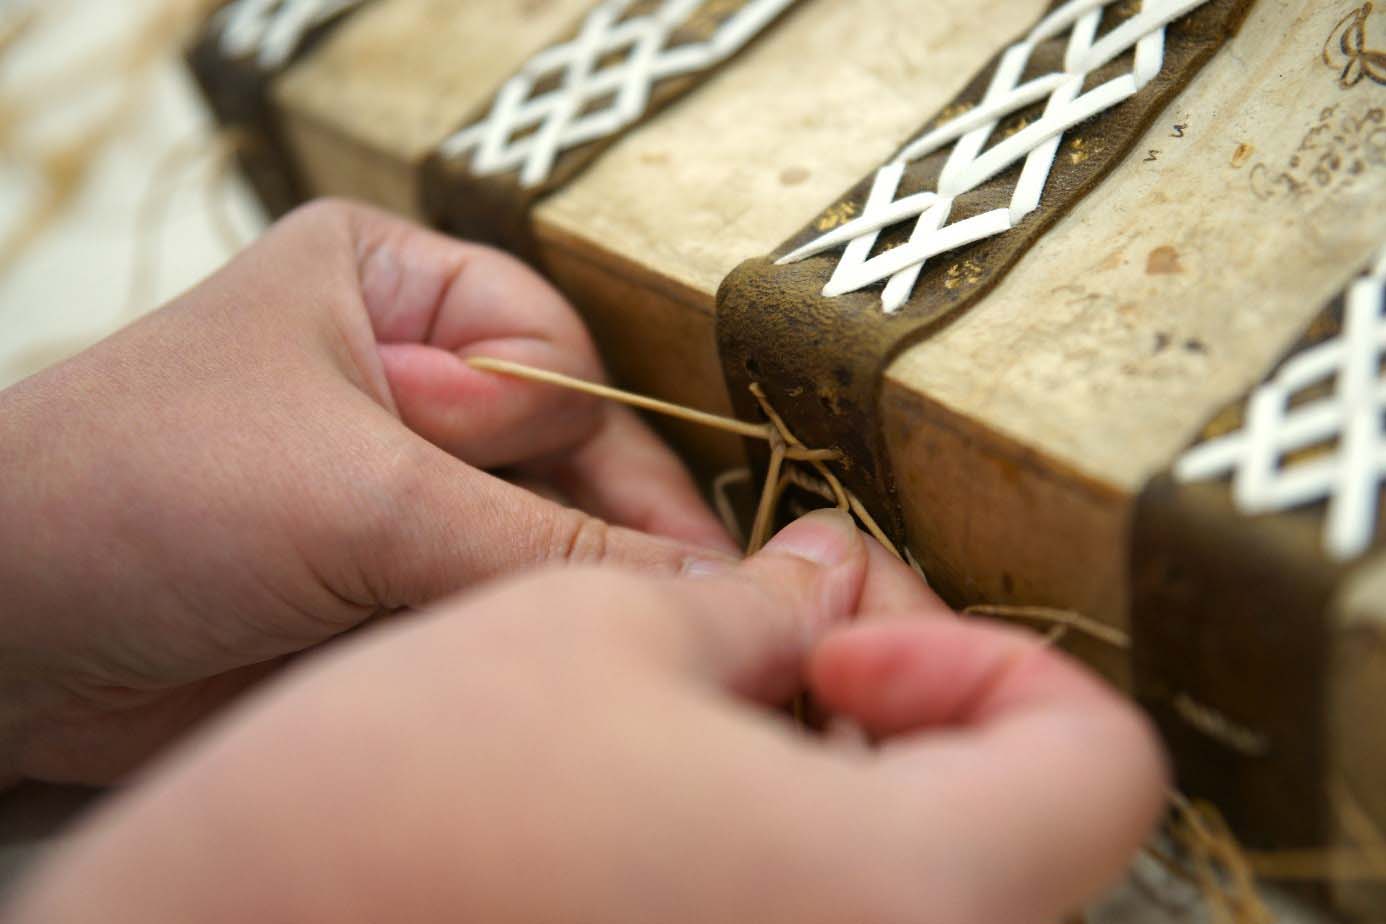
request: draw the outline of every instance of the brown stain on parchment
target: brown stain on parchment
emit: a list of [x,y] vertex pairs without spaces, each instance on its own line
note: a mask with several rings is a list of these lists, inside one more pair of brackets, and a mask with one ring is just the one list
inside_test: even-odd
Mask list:
[[1180,255],[1177,249],[1168,245],[1164,245],[1151,250],[1147,260],[1147,275],[1170,275],[1183,273],[1185,269],[1182,265]]

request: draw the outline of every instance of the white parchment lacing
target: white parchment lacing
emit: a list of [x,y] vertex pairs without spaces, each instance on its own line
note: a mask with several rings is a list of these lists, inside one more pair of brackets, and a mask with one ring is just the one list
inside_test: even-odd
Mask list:
[[214,22],[220,33],[220,46],[223,54],[232,59],[255,58],[260,66],[267,70],[276,70],[289,63],[309,32],[342,13],[361,4],[365,0],[235,0],[217,12]]
[[[918,138],[877,173],[861,215],[782,258],[781,263],[796,262],[845,245],[845,250],[822,294],[835,297],[886,281],[881,303],[888,314],[898,311],[910,299],[923,266],[934,256],[1013,229],[1027,215],[1037,209],[1066,131],[1135,95],[1160,74],[1163,67],[1165,27],[1208,0],[1145,0],[1139,12],[1099,39],[1097,35],[1106,8],[1124,0],[1071,0],[1042,20],[1026,39],[1005,51],[983,100],[974,108]],[[949,224],[955,201],[1023,160],[1024,166],[1009,206]],[[907,164],[945,149],[953,146],[935,190],[895,198]],[[1069,32],[1064,69],[1020,82],[1037,46]],[[1042,117],[989,149],[983,150],[1005,118],[1046,100]],[[909,242],[874,257],[870,256],[882,230],[911,219],[918,219]],[[1134,48],[1134,69],[1083,93],[1088,76]]]
[[[1232,475],[1234,503],[1248,515],[1282,512],[1306,504],[1328,501],[1323,548],[1331,558],[1342,561],[1358,557],[1372,547],[1382,486],[1386,481],[1386,377],[1381,366],[1386,358],[1386,252],[1384,248],[1371,271],[1352,285],[1346,297],[1342,336],[1316,345],[1296,355],[1249,397],[1243,430],[1198,445],[1180,459],[1174,471],[1179,481],[1192,482]],[[1333,391],[1326,397],[1297,401],[1310,389],[1329,385]]]
[[[477,175],[491,175],[520,168],[520,183],[531,188],[544,182],[562,151],[615,134],[639,120],[647,108],[653,87],[660,81],[706,70],[733,56],[796,0],[750,0],[721,22],[709,40],[669,47],[671,37],[681,26],[713,4],[713,0],[665,0],[650,14],[624,17],[635,0],[607,0],[588,15],[574,40],[543,50],[501,88],[486,119],[467,127],[447,139],[439,149],[444,157],[458,158],[472,151],[470,169]],[[557,78],[557,87],[535,95],[536,89]]]

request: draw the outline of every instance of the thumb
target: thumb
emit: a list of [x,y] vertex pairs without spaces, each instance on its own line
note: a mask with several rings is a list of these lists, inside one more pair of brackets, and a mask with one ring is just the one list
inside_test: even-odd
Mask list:
[[612,565],[647,574],[664,576],[724,571],[733,567],[737,560],[720,551],[615,526],[578,510],[561,505],[466,464],[419,439],[384,480],[386,503],[372,503],[377,522],[358,536],[347,558],[366,585],[359,592],[377,606],[392,608],[423,605],[480,582],[545,565]]
[[756,555],[735,569],[720,568],[704,560],[693,567],[693,579],[678,582],[672,589],[677,605],[669,608],[681,615],[676,654],[684,668],[714,685],[769,704],[783,701],[800,688],[804,664],[811,647],[828,631],[854,617],[867,583],[871,558],[866,539],[848,516],[833,510],[819,510],[790,525]]
[[[853,617],[866,584],[870,558],[866,539],[847,516],[835,511],[816,511],[788,527],[755,556],[742,564],[713,552],[617,528],[548,502],[470,469],[472,488],[457,486],[456,504],[446,516],[429,515],[405,528],[432,538],[409,537],[382,550],[402,599],[436,600],[463,583],[546,562],[609,563],[627,567],[555,571],[537,579],[504,584],[463,607],[473,616],[456,624],[473,624],[485,614],[502,614],[509,625],[517,612],[536,616],[550,642],[561,625],[578,625],[583,638],[592,639],[595,626],[612,625],[643,663],[653,665],[660,674],[682,677],[768,703],[781,702],[800,688],[808,652],[827,631]],[[465,524],[474,520],[481,533],[469,534]],[[666,577],[655,581],[631,572],[637,571]]]

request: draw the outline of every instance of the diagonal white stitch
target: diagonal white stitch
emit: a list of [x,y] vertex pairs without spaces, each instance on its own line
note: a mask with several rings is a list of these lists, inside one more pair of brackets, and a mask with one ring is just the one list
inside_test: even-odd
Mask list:
[[[548,48],[533,58],[498,92],[487,118],[448,137],[439,148],[445,158],[459,158],[471,151],[471,172],[484,176],[519,169],[521,186],[534,187],[545,181],[562,151],[615,134],[639,120],[648,107],[651,92],[658,82],[708,69],[733,56],[796,0],[749,0],[720,24],[709,40],[668,47],[673,34],[706,6],[709,0],[664,0],[653,12],[639,16],[625,17],[634,0],[606,0],[589,14],[574,40]],[[536,88],[555,75],[561,82],[555,89],[535,95]],[[610,104],[589,112],[587,107],[615,94]],[[621,54],[620,62],[602,67],[602,60],[613,54]]]
[[[1386,481],[1386,381],[1380,368],[1386,355],[1386,250],[1382,250],[1371,270],[1348,289],[1342,336],[1316,345],[1291,358],[1249,398],[1244,429],[1194,447],[1177,462],[1174,475],[1185,483],[1232,475],[1234,499],[1241,512],[1251,515],[1279,512],[1327,500],[1324,551],[1335,560],[1351,560],[1370,549],[1374,536],[1381,488]],[[1295,395],[1330,382],[1333,390],[1330,396],[1290,406]],[[1330,450],[1307,461],[1287,461],[1288,454],[1322,445]]]
[[310,31],[345,11],[361,4],[365,0],[235,0],[216,13],[214,22],[220,30],[220,48],[227,57],[239,59],[254,56],[261,67],[267,70],[275,70],[287,64]]
[[[1042,20],[1023,41],[1009,48],[1001,57],[986,95],[977,107],[919,137],[878,173],[861,215],[785,256],[779,263],[792,263],[847,245],[822,294],[835,297],[886,281],[881,303],[887,313],[897,312],[907,302],[927,261],[938,254],[1007,232],[1038,207],[1064,136],[1074,126],[1134,96],[1159,75],[1163,67],[1165,27],[1208,0],[1144,0],[1141,11],[1098,40],[1097,34],[1105,9],[1120,0],[1071,0]],[[956,200],[1023,160],[1024,166],[1008,207],[948,224]],[[894,199],[907,164],[954,145],[934,190]],[[1045,74],[1019,83],[1036,47],[1067,32],[1070,36],[1062,72]],[[1047,101],[1041,118],[988,150],[983,150],[1004,119],[1043,100]],[[1134,48],[1133,70],[1085,92],[1081,91],[1090,74]],[[917,219],[910,241],[874,257],[869,256],[883,230],[908,219]]]

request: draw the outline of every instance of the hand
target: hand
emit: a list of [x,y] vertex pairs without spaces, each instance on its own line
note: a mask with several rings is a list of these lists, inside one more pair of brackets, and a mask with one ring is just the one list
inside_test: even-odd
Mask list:
[[[487,578],[549,561],[616,562],[653,572],[678,572],[693,560],[735,552],[675,458],[630,414],[568,392],[473,371],[461,358],[475,354],[498,356],[588,378],[601,377],[599,361],[577,317],[560,296],[518,262],[485,248],[461,244],[360,207],[328,203],[298,211],[198,289],[70,362],[0,394],[0,777],[93,782],[113,781],[187,726],[292,656],[386,611],[422,604]],[[575,501],[585,512],[562,507],[481,471],[501,467]]]
[[[840,514],[816,514],[792,526],[759,556],[724,577],[661,579],[604,571],[549,573],[466,597],[314,660],[230,718],[90,825],[21,898],[13,922],[271,921],[658,922],[1050,924],[1120,873],[1163,803],[1163,766],[1152,733],[1134,710],[1032,635],[952,618],[907,569],[861,538]],[[875,750],[810,738],[765,708],[783,702],[806,681],[820,702],[882,742]]]

